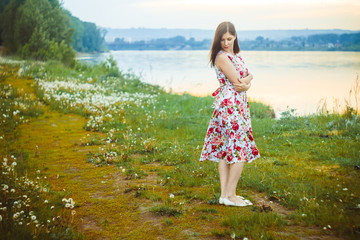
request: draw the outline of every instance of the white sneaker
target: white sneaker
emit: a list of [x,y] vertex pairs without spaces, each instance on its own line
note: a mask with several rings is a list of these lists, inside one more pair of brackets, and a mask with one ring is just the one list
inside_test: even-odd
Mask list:
[[223,198],[223,203],[228,206],[245,206],[252,205],[252,203],[248,200],[244,200],[244,202],[242,203],[235,203],[231,201],[226,198]]
[[[221,198],[220,196],[219,200],[219,204],[224,204],[224,198]],[[249,200],[245,200],[245,198],[241,196],[236,196],[239,198],[243,200],[248,201],[251,203]],[[250,203],[249,205],[251,205]]]

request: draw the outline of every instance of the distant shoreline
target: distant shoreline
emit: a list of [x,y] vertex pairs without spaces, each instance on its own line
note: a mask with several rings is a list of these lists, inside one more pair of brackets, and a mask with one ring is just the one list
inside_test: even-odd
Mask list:
[[[286,51],[360,51],[360,33],[353,33],[351,34],[325,34],[311,35],[306,37],[302,36],[292,36],[291,38],[277,41],[259,36],[254,40],[238,40],[241,49],[248,50]],[[156,38],[149,40],[144,40],[134,41],[123,38],[115,38],[113,42],[105,42],[106,47],[111,50],[203,50],[210,49],[212,44],[212,39],[207,38],[202,40],[197,40],[193,37],[188,39],[181,35],[169,38]]]
[[[112,52],[123,51],[158,51],[156,52],[162,51],[166,52],[167,51],[210,51],[210,49],[165,49],[167,50],[161,49],[121,49],[119,50],[111,50],[103,52],[95,52],[91,53],[81,52],[76,52],[76,58],[80,58],[85,57],[92,56],[96,54],[108,53]],[[249,51],[270,52],[277,52],[275,51],[284,52],[360,52],[360,50],[321,50],[317,49],[311,50],[287,50],[269,49],[263,50],[265,49],[241,49],[241,51]]]

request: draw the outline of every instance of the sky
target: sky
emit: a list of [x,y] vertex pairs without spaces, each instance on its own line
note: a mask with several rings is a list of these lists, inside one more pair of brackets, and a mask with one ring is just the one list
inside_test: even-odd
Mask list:
[[360,0],[62,0],[64,8],[68,10],[75,16],[84,21],[88,21],[96,23],[99,27],[118,28],[168,28],[215,29],[220,22],[225,21],[230,21],[235,24],[237,30],[265,30],[298,29],[335,29],[360,30]]

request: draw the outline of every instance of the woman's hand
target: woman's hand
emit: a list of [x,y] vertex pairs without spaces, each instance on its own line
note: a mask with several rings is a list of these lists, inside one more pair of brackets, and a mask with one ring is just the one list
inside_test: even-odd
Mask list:
[[238,83],[233,83],[234,88],[237,92],[246,91],[250,88],[251,84],[252,83],[247,83],[249,84],[240,82]]
[[247,73],[249,74],[245,77],[240,79],[240,82],[244,82],[244,83],[248,84],[252,81],[253,77],[254,76],[250,73]]

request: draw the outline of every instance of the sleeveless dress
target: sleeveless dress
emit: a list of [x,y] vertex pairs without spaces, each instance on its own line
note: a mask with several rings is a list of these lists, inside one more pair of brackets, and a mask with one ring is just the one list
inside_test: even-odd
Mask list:
[[[219,162],[219,159],[225,159],[227,164],[231,164],[239,162],[251,162],[260,157],[260,155],[255,143],[251,126],[250,111],[246,91],[236,92],[232,84],[222,72],[215,65],[215,69],[220,86],[212,95],[215,99],[213,104],[214,112],[210,121],[205,138],[202,151],[201,153],[200,162],[207,160]],[[236,70],[242,78],[247,76],[248,71],[243,60],[239,54],[233,55],[224,51],[220,51],[217,55],[224,54],[231,60]]]

